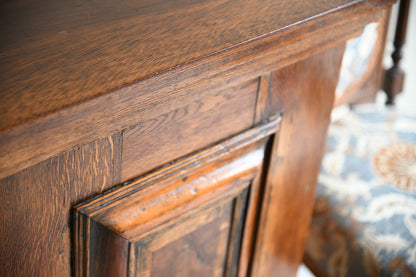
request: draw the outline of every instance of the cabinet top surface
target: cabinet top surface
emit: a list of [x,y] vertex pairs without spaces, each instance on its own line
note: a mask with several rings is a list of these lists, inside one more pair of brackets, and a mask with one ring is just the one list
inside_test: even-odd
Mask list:
[[190,63],[201,62],[203,58],[269,35],[291,26],[335,11],[366,2],[374,4],[381,1],[337,0],[314,1],[308,0],[285,1],[267,0],[180,0],[173,1],[159,0],[95,0],[91,1],[17,0],[0,3],[0,82],[0,130],[4,130],[23,122],[97,96],[117,88],[163,73]]

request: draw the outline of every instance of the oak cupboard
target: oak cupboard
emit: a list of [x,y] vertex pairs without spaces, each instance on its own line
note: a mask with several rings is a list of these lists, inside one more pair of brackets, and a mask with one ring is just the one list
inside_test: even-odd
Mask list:
[[267,138],[278,130],[280,118],[244,132],[216,145],[172,163],[119,188],[75,207],[75,253],[79,253],[75,262],[75,272],[81,276],[90,275],[104,275],[110,271],[112,275],[127,276],[236,276],[237,272],[246,277],[250,259],[254,250],[252,239],[254,235],[259,205],[263,163]]
[[359,35],[365,25],[387,15],[393,1],[360,0],[290,1],[222,0],[132,1],[83,1],[22,0],[2,3],[0,7],[0,177],[0,276],[293,276],[301,259],[312,207],[315,185],[346,39]]

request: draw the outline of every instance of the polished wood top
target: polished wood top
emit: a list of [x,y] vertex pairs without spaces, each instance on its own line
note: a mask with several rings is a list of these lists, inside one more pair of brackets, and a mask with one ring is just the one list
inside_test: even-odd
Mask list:
[[381,6],[383,1],[333,0],[318,1],[252,0],[178,0],[174,1],[156,0],[123,0],[67,1],[41,0],[35,1],[19,0],[0,3],[0,100],[0,131],[4,130],[52,112],[101,95],[113,90],[191,63],[200,62],[204,58],[268,36],[286,28],[353,6],[369,8]]
[[167,110],[154,108],[159,105],[167,107],[179,107],[184,96],[197,92],[201,95],[211,92],[231,88],[264,74],[291,64],[331,47],[338,45],[359,34],[365,25],[378,19],[377,14],[395,1],[391,0],[328,0],[316,2],[303,0],[258,1],[254,0],[224,1],[178,0],[174,3],[170,1],[126,1],[101,0],[80,2],[41,0],[35,1],[22,0],[0,3],[0,149],[0,179],[5,177],[62,152],[132,127],[150,116],[163,115]]

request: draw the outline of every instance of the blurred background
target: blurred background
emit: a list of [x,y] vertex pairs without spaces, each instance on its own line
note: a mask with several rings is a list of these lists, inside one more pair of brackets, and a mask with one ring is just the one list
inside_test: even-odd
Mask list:
[[[314,214],[307,244],[304,262],[309,266],[302,265],[298,271],[298,277],[322,276],[416,276],[416,120],[416,6],[414,2],[410,4],[405,47],[403,48],[404,56],[401,62],[401,66],[406,74],[402,93],[397,95],[394,106],[386,106],[387,95],[381,90],[376,94],[374,103],[357,104],[353,106],[340,102],[333,112],[326,150],[319,178]],[[377,23],[363,31],[366,37],[348,42],[337,93],[341,96],[354,81],[362,72],[351,73],[351,67],[357,67],[357,62],[366,65],[366,58],[377,46],[376,33]],[[391,56],[394,50],[393,43],[399,6],[398,2],[393,8],[388,29],[382,68],[389,69],[393,64]],[[388,170],[392,169],[401,172],[393,174]],[[363,57],[357,59],[357,53]]]

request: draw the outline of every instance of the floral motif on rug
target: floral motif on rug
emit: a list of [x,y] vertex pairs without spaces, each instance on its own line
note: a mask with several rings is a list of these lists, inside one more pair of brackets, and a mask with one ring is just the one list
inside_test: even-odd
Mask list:
[[324,157],[318,182],[316,200],[306,248],[306,255],[313,264],[329,276],[416,276],[416,192],[415,188],[416,142],[416,118],[397,114],[395,110],[377,110],[375,105],[367,105],[350,112],[340,120],[332,123],[329,130],[326,152]]

